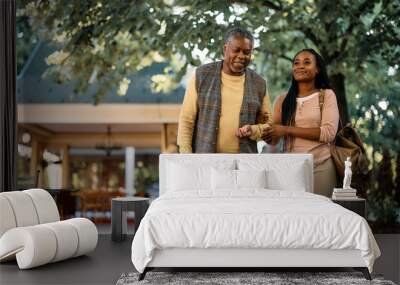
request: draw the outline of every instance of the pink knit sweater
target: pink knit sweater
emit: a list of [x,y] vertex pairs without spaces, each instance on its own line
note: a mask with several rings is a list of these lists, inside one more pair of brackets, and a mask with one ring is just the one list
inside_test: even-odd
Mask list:
[[[324,162],[331,156],[330,149],[330,144],[334,139],[338,128],[339,114],[336,97],[335,93],[331,89],[326,89],[324,103],[321,119],[319,104],[319,92],[316,92],[305,97],[297,98],[297,106],[295,118],[295,127],[312,128],[320,127],[321,130],[319,140],[317,141],[300,138],[297,137],[292,140],[292,146],[291,150],[287,145],[287,151],[294,153],[309,153],[313,154],[314,162],[314,167]],[[286,94],[278,97],[275,102],[273,118],[274,123],[281,124],[281,110],[283,99],[285,98]]]

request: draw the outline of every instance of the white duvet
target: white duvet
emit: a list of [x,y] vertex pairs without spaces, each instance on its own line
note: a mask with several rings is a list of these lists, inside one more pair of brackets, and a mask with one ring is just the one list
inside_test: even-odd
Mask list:
[[380,255],[380,251],[365,219],[354,213],[341,207],[322,196],[304,192],[267,190],[263,189],[242,189],[239,191],[210,193],[206,192],[188,191],[166,193],[152,203],[141,223],[132,243],[132,261],[136,269],[141,273],[152,258],[155,249],[176,248],[259,248],[344,249],[359,249],[371,273],[374,261]]

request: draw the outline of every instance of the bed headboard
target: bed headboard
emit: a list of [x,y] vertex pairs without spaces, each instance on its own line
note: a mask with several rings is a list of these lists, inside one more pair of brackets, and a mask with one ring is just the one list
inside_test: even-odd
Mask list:
[[271,166],[273,168],[279,165],[280,169],[299,163],[304,162],[304,169],[306,184],[306,191],[313,193],[313,158],[312,154],[161,154],[159,161],[159,187],[160,195],[164,194],[168,189],[166,187],[168,179],[168,162],[177,162],[188,161],[192,164],[197,165],[209,165],[211,166],[219,161],[225,161],[230,160],[234,161],[236,166],[241,163],[253,163],[256,161],[262,161],[263,165]]

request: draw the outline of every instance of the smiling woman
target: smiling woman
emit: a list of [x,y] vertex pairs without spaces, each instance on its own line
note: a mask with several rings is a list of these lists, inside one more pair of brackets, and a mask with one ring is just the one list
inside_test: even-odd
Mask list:
[[[337,185],[336,171],[331,158],[330,148],[330,144],[334,139],[338,128],[339,114],[336,97],[335,93],[330,89],[330,85],[323,58],[313,49],[304,49],[297,53],[294,58],[292,64],[292,82],[289,91],[285,94],[278,97],[275,103],[273,119],[274,123],[272,126],[266,128],[264,135],[264,139],[271,144],[276,144],[280,138],[284,138],[284,148],[285,152],[296,153],[309,153],[313,154],[314,160],[314,192],[323,195],[330,197],[333,189]],[[324,96],[323,107],[320,106],[320,94]]]

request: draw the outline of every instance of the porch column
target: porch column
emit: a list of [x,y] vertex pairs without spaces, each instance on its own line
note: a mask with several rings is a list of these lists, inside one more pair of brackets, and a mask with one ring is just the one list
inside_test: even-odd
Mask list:
[[127,196],[131,196],[135,193],[134,189],[134,185],[135,157],[135,148],[133,147],[126,147],[125,150],[125,188],[127,195]]

